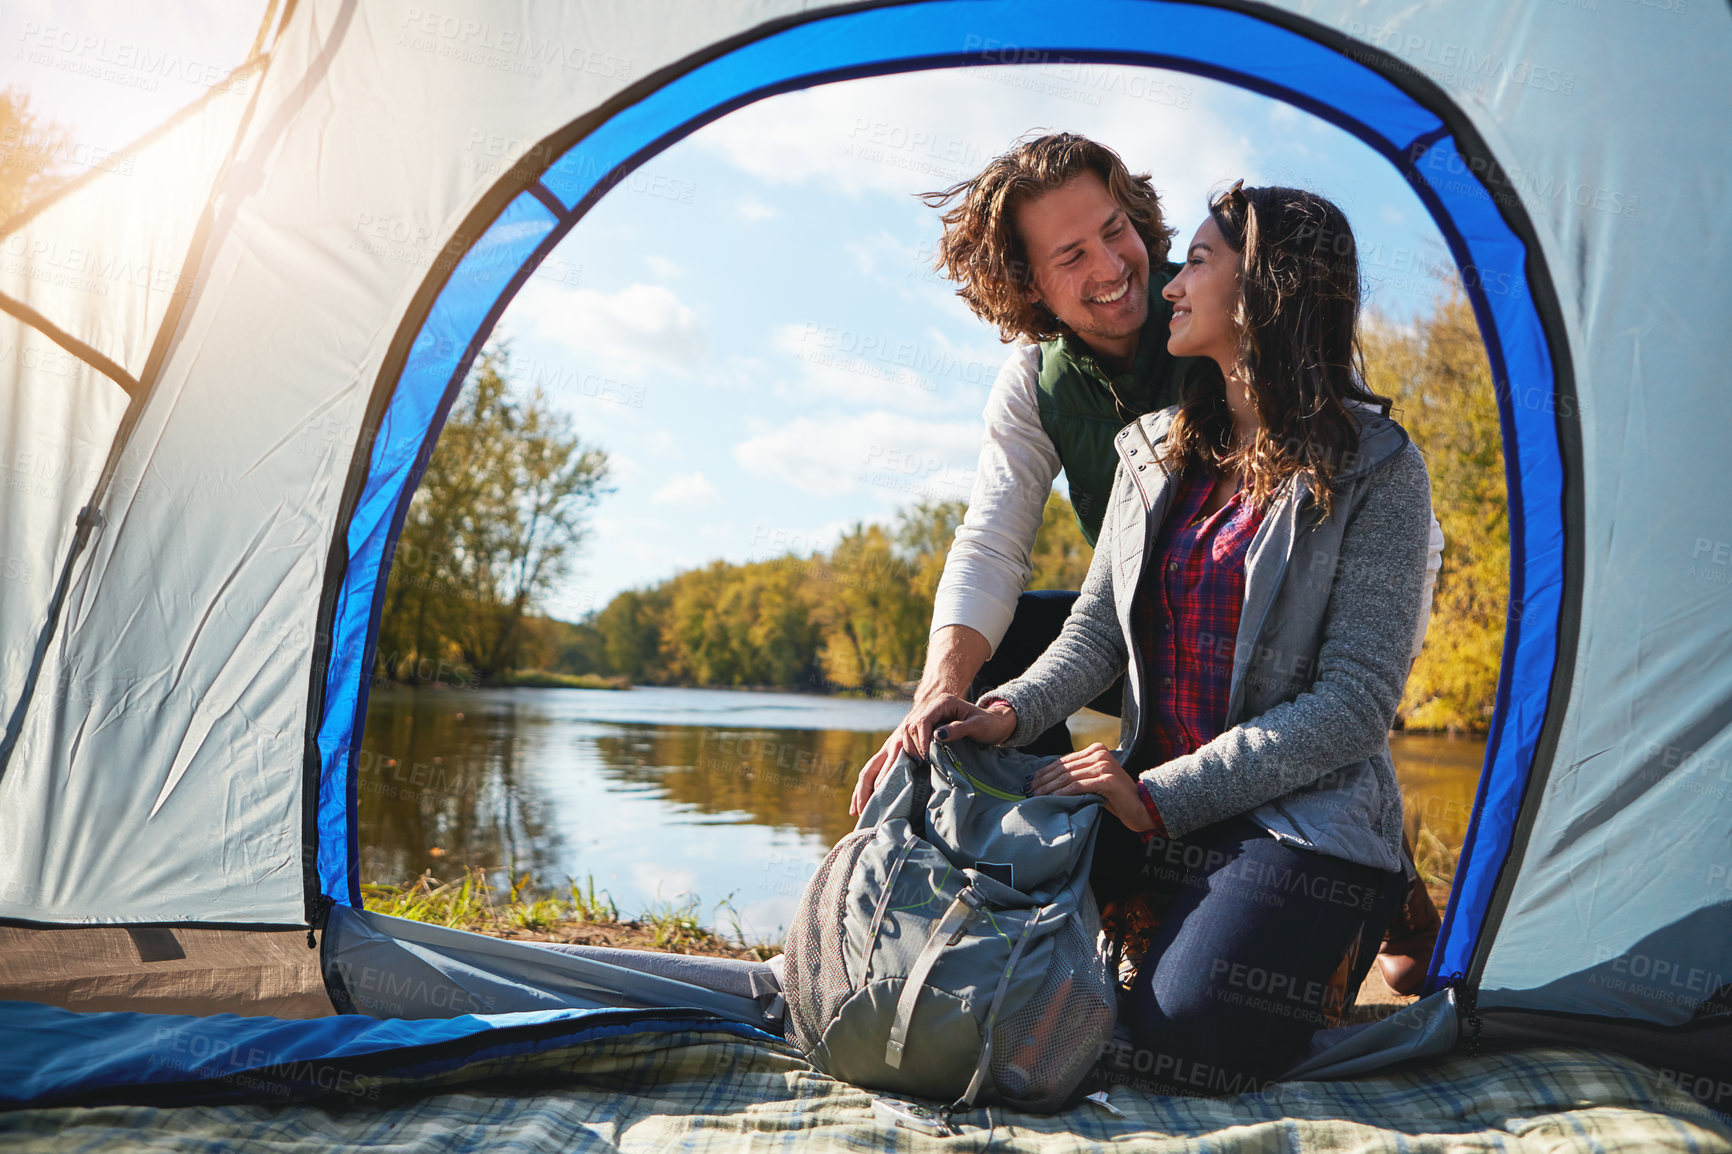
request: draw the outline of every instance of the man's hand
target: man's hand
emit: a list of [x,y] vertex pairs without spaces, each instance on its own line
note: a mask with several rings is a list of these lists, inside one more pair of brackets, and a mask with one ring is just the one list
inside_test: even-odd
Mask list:
[[1014,734],[1017,722],[1014,710],[1007,702],[997,701],[984,709],[955,694],[943,694],[912,709],[898,728],[862,769],[850,805],[850,814],[858,817],[872,795],[883,772],[905,750],[924,759],[936,732],[943,728],[940,740],[951,741],[970,737],[984,744],[996,745]]
[[850,815],[859,816],[884,770],[905,750],[923,758],[930,747],[933,727],[942,722],[932,722],[922,727],[918,722],[940,698],[964,694],[991,653],[991,647],[984,635],[970,627],[958,624],[943,627],[932,636],[924,673],[909,714],[862,769],[850,803]]
[[1138,792],[1136,783],[1105,745],[1097,742],[1082,750],[1065,755],[1036,773],[1032,782],[1031,793],[1037,795],[1072,795],[1091,793],[1100,795],[1111,813],[1133,832],[1143,832],[1153,828],[1154,823]]

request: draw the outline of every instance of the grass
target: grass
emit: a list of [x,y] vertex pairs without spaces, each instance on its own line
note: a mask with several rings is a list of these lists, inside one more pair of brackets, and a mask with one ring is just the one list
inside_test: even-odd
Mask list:
[[488,883],[482,871],[467,871],[460,882],[440,883],[427,872],[408,886],[394,886],[371,883],[362,885],[363,903],[366,909],[387,915],[460,929],[473,929],[493,919]]
[[585,888],[580,888],[574,880],[570,882],[571,906],[581,920],[592,923],[613,923],[619,921],[618,910],[610,895],[604,893],[597,895],[593,875],[589,875]]
[[499,684],[509,687],[542,688],[565,688],[611,690],[626,690],[632,687],[629,678],[622,676],[606,676],[595,674],[574,675],[540,670],[523,670],[504,673],[499,677]]
[[1415,867],[1421,879],[1429,888],[1453,889],[1453,878],[1458,858],[1458,852],[1450,847],[1427,826],[1419,825],[1413,840],[1413,854]]
[[701,924],[699,899],[688,894],[676,900],[658,899],[636,919],[622,918],[611,895],[597,889],[592,874],[581,884],[569,879],[566,896],[543,892],[529,873],[513,879],[507,889],[493,885],[484,869],[466,868],[463,877],[443,883],[427,872],[408,885],[363,884],[364,907],[372,912],[500,937],[579,941],[585,944],[657,949],[678,953],[769,959],[782,951],[779,944],[764,940],[748,940],[727,899],[717,907],[732,914],[733,937],[724,936]]
[[759,936],[748,936],[740,920],[739,912],[732,905],[732,894],[718,903],[717,914],[726,913],[731,931],[735,939],[758,960],[767,961],[782,952],[782,943]]
[[643,914],[641,919],[651,930],[655,947],[675,952],[690,952],[690,947],[703,945],[713,935],[703,927],[697,916],[699,905],[695,896],[688,895],[681,901],[665,901],[658,897]]

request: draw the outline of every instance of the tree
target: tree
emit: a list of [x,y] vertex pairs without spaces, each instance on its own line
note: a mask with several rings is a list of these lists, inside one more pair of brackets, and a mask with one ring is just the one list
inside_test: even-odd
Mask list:
[[1031,555],[1033,570],[1027,588],[1034,590],[1048,589],[1075,590],[1080,588],[1093,556],[1093,549],[1086,540],[1069,501],[1056,492],[1050,492],[1043,511],[1043,518]]
[[661,655],[663,651],[661,621],[668,599],[665,593],[628,590],[617,595],[596,615],[595,624],[600,634],[608,672],[623,675],[634,681],[657,680],[661,678]]
[[[622,592],[577,630],[593,630],[592,641],[572,646],[564,671],[609,673],[637,680],[699,685],[829,686],[875,693],[914,681],[924,661],[936,588],[965,507],[964,502],[923,500],[899,510],[892,526],[856,524],[829,552],[737,565],[720,561],[678,574],[647,591]],[[1056,494],[1049,502],[1036,551],[1036,587],[1077,587],[1091,555],[1067,501]]]
[[[584,518],[603,493],[608,471],[607,455],[598,448],[586,448],[571,431],[569,418],[552,410],[538,388],[523,402],[496,401],[498,422],[507,432],[498,472],[508,486],[497,531],[482,533],[474,551],[476,573],[487,573],[482,588],[494,591],[490,613],[475,619],[486,630],[475,634],[471,662],[484,672],[513,666],[519,625],[528,609],[569,573],[576,553],[587,533]],[[503,380],[504,357],[483,369]]]
[[22,89],[9,87],[0,91],[0,223],[8,220],[57,181],[56,158],[65,154],[70,142],[69,133],[58,124],[46,120],[30,109],[28,94]]
[[1408,728],[1484,732],[1489,726],[1494,703],[1508,599],[1509,522],[1496,394],[1488,360],[1470,306],[1458,287],[1451,285],[1439,300],[1431,316],[1406,329],[1382,320],[1367,325],[1365,335],[1367,374],[1373,390],[1395,398],[1398,416],[1426,457],[1434,506],[1446,543],[1424,649],[1409,678],[1401,709]]
[[584,445],[538,390],[518,399],[507,384],[510,351],[502,346],[484,352],[446,422],[407,515],[388,585],[379,649],[382,674],[400,678],[405,664],[421,677],[427,668],[464,667],[483,679],[516,667],[527,636],[521,622],[534,606],[568,572],[584,537],[587,512],[607,492],[608,458],[602,450]]
[[916,592],[929,605],[933,601],[954,536],[966,513],[966,502],[960,500],[942,501],[923,498],[914,505],[899,511],[894,537],[896,544],[910,563]]
[[906,557],[897,555],[892,535],[881,526],[857,523],[819,564],[817,574],[824,583],[820,591],[818,613],[825,639],[820,658],[825,676],[836,685],[873,693],[918,676],[931,609],[931,599],[921,599],[914,587],[914,568]]

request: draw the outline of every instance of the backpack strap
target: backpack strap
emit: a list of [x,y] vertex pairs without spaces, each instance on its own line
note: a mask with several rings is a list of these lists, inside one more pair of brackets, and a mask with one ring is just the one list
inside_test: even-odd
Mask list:
[[926,838],[927,808],[933,793],[931,764],[923,758],[918,758],[916,770],[911,772],[910,810],[907,818],[914,836],[921,838]]
[[943,950],[959,940],[971,915],[983,905],[982,899],[970,885],[962,890],[938,922],[907,975],[897,1006],[886,1049],[885,1063],[893,1069],[899,1069],[915,1005],[932,969]]
[[869,978],[880,930],[902,868],[921,839],[911,828],[895,856],[884,883],[866,935],[862,969],[858,979],[851,985],[855,990],[864,987]]

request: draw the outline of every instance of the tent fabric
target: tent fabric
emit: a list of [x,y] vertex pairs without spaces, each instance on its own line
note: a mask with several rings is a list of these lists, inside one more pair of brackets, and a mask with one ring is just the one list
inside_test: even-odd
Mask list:
[[36,927],[0,926],[0,1001],[30,1001],[85,1012],[124,1010],[160,1014],[227,1014],[289,1018],[324,1017],[334,1012],[323,978],[318,948],[308,948],[306,931],[296,928],[263,930],[198,927]]
[[[0,465],[10,470],[0,490],[0,554],[5,560],[6,595],[0,598],[0,734],[5,734],[21,695],[81,506],[91,497],[124,411],[171,305],[187,301],[197,284],[183,267],[197,224],[248,104],[239,86],[224,85],[192,110],[112,160],[109,173],[75,186],[26,218],[0,228]],[[101,358],[101,369],[78,356],[79,347]]]
[[[0,1111],[0,1148],[14,1144],[45,1154],[190,1148],[343,1151],[387,1147],[438,1152],[486,1148],[499,1150],[698,1151],[755,1148],[1017,1151],[1045,1154],[1093,1151],[1115,1142],[1148,1151],[1398,1151],[1408,1154],[1476,1149],[1567,1151],[1636,1150],[1718,1150],[1732,1148],[1732,1120],[1693,1099],[1678,1082],[1628,1059],[1561,1047],[1445,1059],[1344,1083],[1295,1081],[1221,1099],[1160,1097],[1121,1085],[1108,1098],[1121,1117],[1088,1103],[1046,1118],[998,1111],[967,1114],[962,1136],[939,1140],[888,1131],[873,1119],[870,1094],[821,1075],[784,1047],[688,1028],[664,1032],[634,1031],[419,1076],[417,1098],[405,1098],[403,1082],[341,1068],[324,1073],[327,1088],[317,1100],[285,1107],[272,1077],[255,1078],[260,1105],[116,1105]],[[191,1064],[191,1042],[162,1056]],[[209,1054],[209,1069],[228,1072],[233,1064]]]
[[630,951],[593,952],[512,941],[340,907],[331,911],[322,945],[328,988],[341,1009],[374,1017],[419,1020],[554,1009],[679,1008],[704,1012],[764,1029],[779,1031],[779,1011],[772,1016],[751,994],[749,978],[729,959],[686,959],[683,964],[657,964],[662,956],[645,951],[634,965]]
[[77,1013],[31,1003],[0,1002],[0,1030],[12,1043],[0,1056],[0,1107],[91,1102],[275,1102],[336,1098],[376,1100],[388,1092],[489,1078],[488,1065],[545,1054],[581,1052],[618,1037],[648,1033],[664,1046],[663,1034],[712,1032],[781,1044],[763,1031],[696,1011],[563,1009],[427,1020],[377,1020],[353,1013],[308,1020],[223,1015],[191,1016],[128,1013]]
[[[1429,986],[1453,991],[1414,1017],[1441,1031],[1450,1005],[1470,1042],[1495,1023],[1569,1022],[1609,1045],[1682,1038],[1732,1080],[1732,661],[1725,660],[1732,510],[1711,482],[1732,400],[1718,379],[1732,355],[1732,231],[1721,224],[1732,141],[1732,13],[1716,5],[1497,6],[1387,0],[1097,0],[1058,7],[1031,0],[922,0],[807,10],[793,0],[568,5],[531,15],[483,0],[391,12],[347,0],[302,0],[279,36],[251,103],[213,98],[141,147],[134,174],[101,173],[7,232],[0,284],[0,539],[24,575],[0,603],[0,919],[54,925],[304,926],[328,902],[358,904],[355,758],[383,582],[407,502],[474,353],[519,284],[610,184],[674,139],[753,99],[825,80],[1044,54],[1190,70],[1287,100],[1350,130],[1406,174],[1460,264],[1497,379],[1510,500],[1512,575],[1505,653],[1487,760]],[[73,250],[116,264],[180,272],[95,293]],[[402,965],[470,965],[399,930],[377,935]],[[1404,1052],[1394,1043],[1352,1055],[1361,1068]]]

